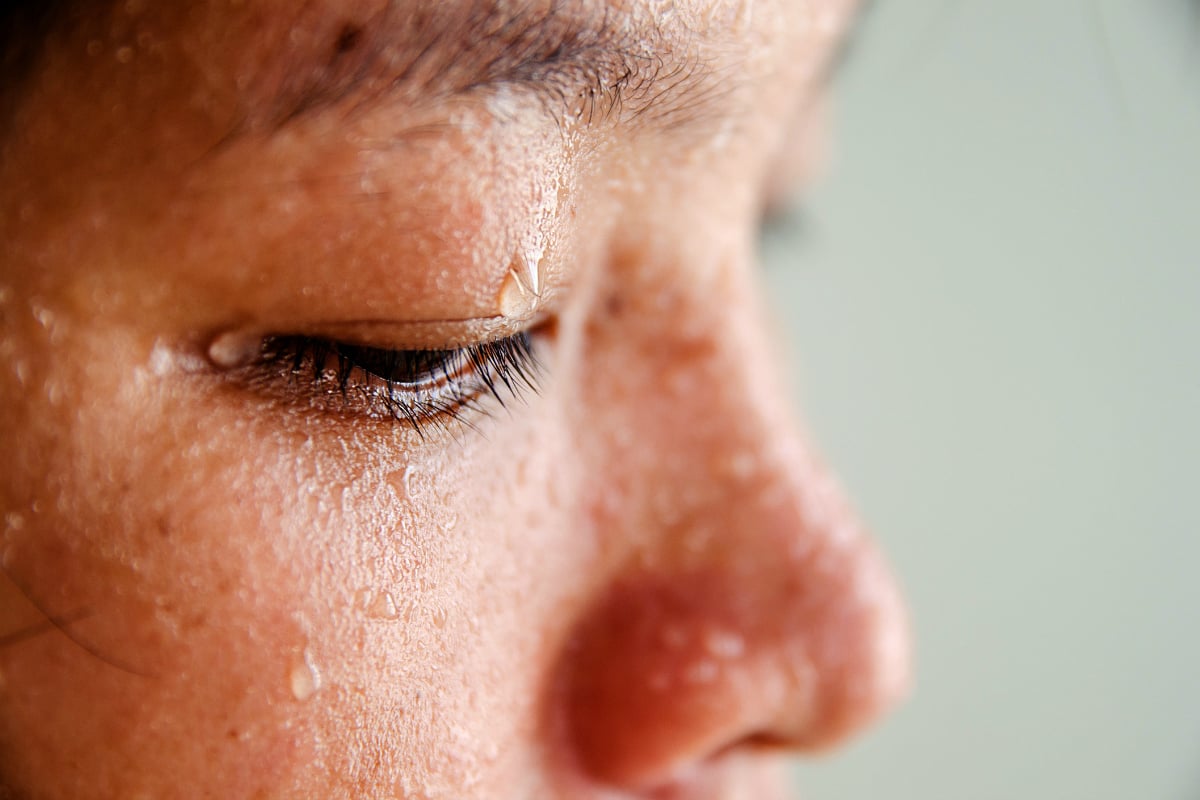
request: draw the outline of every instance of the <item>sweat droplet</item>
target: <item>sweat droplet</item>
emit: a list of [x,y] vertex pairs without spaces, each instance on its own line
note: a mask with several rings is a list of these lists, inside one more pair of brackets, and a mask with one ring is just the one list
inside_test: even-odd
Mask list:
[[529,315],[536,309],[538,297],[531,287],[527,276],[523,277],[520,273],[519,267],[515,264],[510,269],[503,282],[498,298],[499,313],[504,317],[517,318]]
[[722,630],[711,630],[704,637],[704,645],[709,654],[719,659],[733,659],[741,656],[745,650],[745,643],[743,637],[736,633]]
[[394,599],[390,593],[385,590],[376,594],[369,602],[367,609],[369,615],[374,618],[381,619],[395,619],[398,614]]
[[291,691],[297,700],[305,701],[320,689],[321,683],[320,673],[313,662],[308,648],[303,651],[301,658],[292,667],[289,678]]
[[694,684],[706,684],[714,682],[719,675],[720,671],[718,665],[714,662],[708,659],[702,659],[689,666],[685,673],[684,677],[687,682]]
[[213,364],[219,367],[228,369],[248,364],[257,356],[262,345],[262,338],[243,332],[220,333],[210,344],[207,351],[208,357]]

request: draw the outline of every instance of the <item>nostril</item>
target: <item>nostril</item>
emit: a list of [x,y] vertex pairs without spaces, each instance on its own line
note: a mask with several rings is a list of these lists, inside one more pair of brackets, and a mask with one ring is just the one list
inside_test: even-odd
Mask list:
[[721,761],[735,754],[763,754],[793,752],[796,744],[788,738],[775,734],[759,732],[746,735],[727,744],[717,749],[708,756],[708,760],[715,761]]
[[576,761],[595,781],[637,790],[658,785],[733,749],[780,749],[786,746],[786,735],[772,730],[782,716],[792,725],[808,716],[802,707],[810,702],[811,682],[800,691],[788,670],[780,669],[776,637],[755,603],[745,602],[753,596],[733,586],[729,575],[716,571],[678,575],[642,575],[619,582],[579,623],[561,664],[561,708]]
[[787,537],[763,536],[755,543],[759,555],[742,560],[720,557],[677,571],[636,569],[618,578],[576,623],[561,661],[555,715],[564,722],[573,759],[594,782],[640,791],[666,784],[695,767],[739,753],[773,750],[820,750],[842,741],[891,706],[907,686],[907,627],[899,594],[880,555],[865,541],[827,538],[796,556],[787,551]]

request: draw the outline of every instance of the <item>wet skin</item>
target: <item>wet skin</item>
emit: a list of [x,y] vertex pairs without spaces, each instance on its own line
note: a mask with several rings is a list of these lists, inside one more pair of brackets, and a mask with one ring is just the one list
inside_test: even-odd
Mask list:
[[[822,73],[853,10],[848,2],[627,2],[481,7],[469,2],[218,0],[206,3],[123,3],[52,35],[4,137],[0,169],[0,497],[4,518],[0,667],[0,774],[16,797],[769,798],[781,752],[828,747],[877,717],[907,684],[907,643],[902,609],[887,569],[792,420],[756,289],[755,232],[763,205],[815,113]],[[464,348],[505,357],[419,356],[398,384],[394,352]]]

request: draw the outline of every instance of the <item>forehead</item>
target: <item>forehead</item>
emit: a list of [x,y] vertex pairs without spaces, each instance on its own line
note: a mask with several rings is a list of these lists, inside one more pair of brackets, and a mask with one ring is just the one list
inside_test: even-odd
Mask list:
[[163,73],[195,72],[196,83],[213,95],[235,90],[263,117],[278,120],[354,96],[428,97],[507,81],[553,83],[564,63],[585,67],[597,83],[639,77],[649,89],[649,78],[669,77],[682,88],[700,75],[724,69],[731,81],[799,34],[833,28],[850,3],[840,0],[608,0],[346,0],[197,0],[166,4],[132,0],[113,5],[103,17],[87,19],[65,49],[91,71],[111,65],[128,74],[148,65]]

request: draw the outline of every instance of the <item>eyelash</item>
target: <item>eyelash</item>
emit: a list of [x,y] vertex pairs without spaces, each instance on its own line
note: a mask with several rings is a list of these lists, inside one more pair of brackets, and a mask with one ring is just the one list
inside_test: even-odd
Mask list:
[[489,395],[504,407],[507,399],[520,398],[526,390],[537,392],[540,367],[534,349],[532,333],[523,332],[504,339],[441,350],[398,350],[370,347],[305,336],[280,336],[264,339],[260,357],[254,365],[254,382],[265,391],[277,387],[280,378],[292,380],[292,389],[301,393],[318,409],[398,421],[411,427],[423,437],[429,424],[446,429],[453,421],[471,426],[469,412],[487,413],[482,400]]

